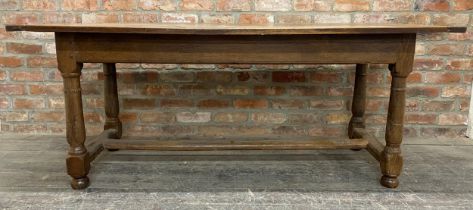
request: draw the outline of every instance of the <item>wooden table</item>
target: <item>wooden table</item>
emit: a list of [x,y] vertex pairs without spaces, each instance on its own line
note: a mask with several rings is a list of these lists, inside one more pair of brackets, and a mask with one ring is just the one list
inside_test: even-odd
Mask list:
[[[15,31],[55,32],[58,66],[63,78],[65,100],[67,139],[70,146],[67,159],[67,170],[72,179],[71,186],[75,189],[83,189],[89,186],[88,174],[91,162],[103,149],[164,150],[180,151],[199,150],[278,150],[321,149],[367,149],[380,163],[382,175],[381,184],[386,187],[394,188],[399,185],[398,179],[403,163],[400,147],[402,140],[405,100],[406,78],[412,70],[417,33],[450,32],[466,32],[466,27],[407,25],[346,25],[294,26],[239,26],[205,25],[169,25],[111,24],[50,24],[46,25],[6,25],[6,31]],[[115,63],[161,63],[184,64],[357,64],[352,107],[352,115],[348,129],[348,139],[329,139],[298,141],[283,140],[239,141],[213,140],[170,140],[156,141],[118,140],[122,135],[122,125],[118,117],[119,109]],[[366,99],[366,78],[369,70],[367,65],[371,63],[389,64],[392,77],[389,105],[386,128],[385,145],[365,130],[364,118]],[[106,120],[103,133],[94,139],[86,140],[81,93],[80,76],[83,63],[102,63],[105,77],[105,104]]]

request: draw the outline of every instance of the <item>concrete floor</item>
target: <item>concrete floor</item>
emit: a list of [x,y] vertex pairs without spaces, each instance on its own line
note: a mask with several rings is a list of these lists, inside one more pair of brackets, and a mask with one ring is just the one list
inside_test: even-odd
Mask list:
[[132,151],[104,152],[93,164],[90,175],[92,183],[88,189],[83,191],[74,191],[69,188],[69,178],[65,172],[65,159],[66,142],[63,137],[39,136],[16,136],[0,135],[0,209],[178,209],[428,209],[473,209],[473,140],[463,139],[406,139],[403,147],[405,164],[400,187],[394,190],[381,187],[378,183],[380,174],[378,164],[366,151],[335,150],[331,151],[295,151],[191,152],[142,152]]

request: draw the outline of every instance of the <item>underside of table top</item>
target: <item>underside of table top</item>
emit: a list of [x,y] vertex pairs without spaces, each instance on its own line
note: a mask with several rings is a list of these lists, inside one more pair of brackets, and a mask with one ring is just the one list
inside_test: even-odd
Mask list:
[[443,32],[462,33],[466,31],[466,27],[446,26],[437,26],[413,24],[350,24],[340,25],[336,24],[326,25],[294,25],[288,26],[284,25],[276,26],[235,25],[220,25],[198,24],[30,24],[26,25],[6,25],[6,31],[24,31],[47,32],[62,32],[85,33],[125,33],[148,34],[182,34],[205,35],[268,35],[323,34],[387,34],[410,33],[428,33]]

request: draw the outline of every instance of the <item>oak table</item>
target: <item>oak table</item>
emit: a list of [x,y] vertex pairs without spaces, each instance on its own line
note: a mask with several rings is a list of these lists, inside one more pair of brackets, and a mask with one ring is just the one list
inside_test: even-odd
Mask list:
[[[193,150],[267,150],[332,149],[367,149],[380,163],[382,175],[380,183],[385,187],[394,188],[399,185],[398,179],[403,163],[400,147],[402,139],[405,102],[406,78],[412,70],[417,33],[459,32],[466,32],[466,27],[430,26],[406,24],[396,25],[331,25],[297,26],[250,26],[194,25],[134,24],[40,24],[38,25],[6,25],[6,31],[15,31],[55,32],[58,66],[63,78],[65,101],[67,140],[70,145],[66,162],[68,174],[72,177],[71,187],[75,189],[83,189],[89,186],[88,174],[91,162],[104,149],[115,150],[119,149],[188,151]],[[119,111],[115,63],[162,63],[185,64],[356,64],[356,73],[352,106],[352,115],[348,128],[348,137],[344,139],[328,139],[296,141],[286,140],[242,140],[238,141],[216,140],[161,140],[157,141],[119,140],[122,135],[122,125],[118,117]],[[392,78],[384,145],[365,129],[364,117],[366,100],[366,78],[369,73],[368,64],[373,63],[388,64]],[[106,120],[103,134],[87,141],[84,122],[81,94],[80,76],[83,63],[102,63],[105,77],[105,106]]]

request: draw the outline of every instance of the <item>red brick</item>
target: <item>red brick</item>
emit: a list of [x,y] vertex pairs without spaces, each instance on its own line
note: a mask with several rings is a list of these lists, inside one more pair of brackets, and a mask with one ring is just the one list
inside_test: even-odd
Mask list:
[[193,102],[191,100],[181,99],[162,99],[160,102],[161,107],[166,108],[178,108],[191,107],[193,106]]
[[448,0],[416,0],[415,5],[415,10],[420,11],[445,11],[443,12],[449,11],[450,7],[449,2]]
[[431,87],[423,86],[425,87],[419,86],[410,86],[412,87],[408,87],[406,93],[408,97],[435,97],[439,96],[440,92],[439,88],[437,87]]
[[286,91],[284,87],[278,86],[255,86],[254,89],[254,94],[257,95],[267,95],[272,96],[281,95],[285,93]]
[[447,67],[448,70],[469,70],[473,69],[473,59],[451,59],[448,64]]
[[72,11],[70,10],[77,11],[94,11],[98,9],[98,5],[97,1],[99,0],[63,0],[62,3],[62,9],[66,11]]
[[219,85],[216,89],[216,93],[219,95],[248,95],[249,93],[249,88],[246,86],[226,86]]
[[[55,13],[44,13],[43,16],[43,23],[47,23],[56,24],[61,23],[65,24],[70,23],[68,24],[75,23],[80,23],[81,21],[81,15],[79,14],[75,14],[67,12],[63,13],[59,13],[53,12]],[[54,53],[51,54],[55,54],[55,47],[54,49]],[[50,52],[52,51],[48,51],[48,53]]]
[[245,13],[247,14],[240,14],[238,23],[244,25],[269,25],[273,23],[274,23],[274,16],[270,14],[251,14]]
[[239,123],[244,122],[248,120],[248,114],[244,112],[222,112],[214,114],[213,119],[215,122],[226,123]]
[[306,78],[305,77],[305,73],[303,72],[285,71],[275,71],[277,72],[272,72],[272,81],[275,82],[305,82]]
[[305,100],[289,99],[275,99],[271,101],[272,107],[274,109],[300,109],[304,108],[306,103]]
[[462,128],[447,128],[443,127],[439,128],[431,128],[427,127],[429,128],[421,128],[420,132],[421,134],[421,136],[432,137],[452,138],[456,138],[460,136],[465,136],[466,132],[466,129]]
[[331,2],[327,1],[319,0],[294,0],[293,6],[295,11],[330,11],[331,9]]
[[8,14],[4,14],[4,24],[33,24],[38,23],[38,17],[36,14],[26,13],[12,13]]
[[324,90],[323,87],[319,86],[291,86],[288,91],[290,96],[320,96],[324,94]]
[[407,81],[409,83],[418,83],[422,82],[422,74],[419,72],[414,72],[412,73],[408,76]]
[[368,99],[366,103],[366,111],[372,112],[376,112],[380,111],[383,107],[385,105],[384,100]]
[[407,11],[411,10],[413,5],[411,0],[377,0],[373,2],[373,11]]
[[338,113],[332,112],[326,115],[325,119],[327,123],[328,124],[347,124],[349,121],[351,117],[351,114],[349,113]]
[[289,0],[255,0],[255,11],[289,11],[291,8],[291,1]]
[[468,112],[469,110],[470,103],[470,99],[469,98],[467,99],[461,99],[459,103],[459,110],[462,112]]
[[37,10],[41,11],[50,10],[56,10],[56,1],[54,0],[23,0],[22,3],[22,8],[25,10]]
[[64,106],[65,102],[64,104],[64,98],[48,98],[48,108],[57,109],[64,109],[65,105]]
[[206,14],[201,16],[201,22],[207,24],[232,24],[234,23],[234,19],[233,15],[229,14]]
[[259,83],[263,82],[266,83],[270,77],[270,73],[268,72],[239,72],[238,71],[237,76],[238,81],[243,82],[248,82]]
[[176,116],[177,122],[188,123],[202,123],[209,122],[211,119],[211,113],[209,112],[180,112],[176,114]]
[[368,11],[370,8],[370,2],[367,0],[335,0],[334,11]]
[[42,45],[34,44],[15,43],[9,42],[10,43],[6,43],[6,46],[7,52],[11,53],[20,54],[37,54],[42,52]]
[[469,114],[465,113],[463,114],[461,113],[443,113],[439,115],[439,125],[467,125],[468,118],[467,115]]
[[23,84],[0,84],[0,95],[24,95],[25,93],[25,88]]
[[264,99],[236,99],[234,102],[234,104],[235,108],[244,109],[258,109],[267,108],[268,106],[268,101]]
[[13,107],[16,109],[36,109],[43,108],[45,107],[45,103],[44,99],[38,98],[35,99],[31,98],[25,99],[27,98],[18,98],[14,100]]
[[328,95],[331,96],[351,96],[353,93],[353,89],[349,87],[329,87],[328,90]]
[[[141,71],[137,72],[135,71],[132,71],[128,72],[119,72],[118,75],[118,80],[124,83],[134,84],[139,83],[154,83],[158,81],[159,77],[158,73],[157,72],[149,71]],[[104,74],[100,73],[100,78],[102,78]],[[169,85],[165,85],[162,87],[169,87]]]
[[413,113],[409,113],[405,115],[405,123],[408,124],[434,124],[436,120],[437,115],[435,114],[421,114]]
[[390,92],[388,88],[380,87],[368,87],[367,90],[367,94],[368,96],[383,97],[388,97]]
[[136,9],[136,1],[134,0],[102,0],[102,4],[105,10],[131,10]]
[[82,23],[88,24],[103,23],[118,23],[119,21],[119,16],[116,14],[111,14],[107,13],[105,14],[87,13],[83,13],[82,16]]
[[47,129],[46,125],[40,124],[15,124],[13,128],[13,132],[18,133],[25,133],[23,134],[30,133],[44,133],[48,130]]
[[310,78],[311,82],[322,83],[337,83],[341,82],[342,76],[343,75],[339,73],[327,72],[311,72],[310,74]]
[[139,117],[141,122],[146,123],[159,123],[170,124],[175,122],[176,121],[175,116],[175,114],[171,112],[141,112],[140,117]]
[[334,110],[339,110],[343,109],[344,105],[343,100],[324,100],[321,99],[317,100],[311,100],[310,103],[310,107],[319,110],[319,109]]
[[13,112],[12,111],[8,111],[6,112],[0,112],[0,119],[7,122],[13,122],[28,121],[28,112],[21,112],[17,111]]
[[123,107],[126,109],[151,109],[156,107],[156,100],[154,99],[139,99],[125,98],[123,101]]
[[465,45],[460,44],[456,43],[458,44],[437,44],[431,47],[428,53],[432,55],[463,55],[465,50]]
[[460,82],[461,78],[461,75],[457,73],[445,73],[429,72],[425,74],[425,81],[428,83],[439,84],[452,83],[456,83]]
[[32,56],[34,57],[28,57],[27,60],[27,66],[30,67],[34,68],[38,67],[51,68],[57,67],[57,59],[54,57],[36,56]]
[[186,10],[195,11],[208,11],[212,10],[214,6],[212,1],[210,0],[181,0],[180,5],[181,10],[186,11]]
[[44,85],[46,84],[42,84],[40,85],[29,85],[30,93],[30,94],[35,95],[63,95],[63,85],[61,84],[50,84]]
[[351,16],[348,14],[340,14],[334,13],[336,14],[315,14],[314,17],[314,23],[329,24],[334,23],[339,24],[346,23],[350,23],[351,21]]
[[317,124],[321,124],[322,120],[323,121],[320,114],[308,113],[289,113],[287,117],[288,117],[287,122],[289,124],[312,124],[310,125]]
[[[415,112],[419,111],[419,108],[420,106],[418,101],[412,98],[406,100],[406,111],[409,112]],[[387,106],[385,107],[386,111],[388,109],[388,104],[386,104]]]
[[123,16],[123,22],[126,23],[157,23],[159,19],[158,14],[142,14],[128,13],[124,13]]
[[454,0],[455,5],[454,9],[460,11],[469,10],[473,10],[473,1],[469,0]]
[[65,118],[65,114],[62,112],[36,112],[31,115],[31,117],[32,121],[37,122],[64,122]]
[[458,41],[462,41],[473,40],[473,32],[469,31],[468,31],[464,33],[449,33],[448,35],[448,39],[451,40]]
[[428,100],[430,101],[425,101],[422,106],[422,110],[425,111],[431,111],[435,112],[444,111],[452,111],[454,106],[454,101],[444,101]]
[[251,120],[256,124],[280,124],[285,122],[287,118],[285,114],[283,113],[276,113],[268,112],[265,112],[261,113],[252,113],[251,116]]
[[345,134],[346,135],[343,129],[338,127],[324,127],[318,126],[320,127],[316,127],[309,129],[309,134],[310,136],[325,137],[337,137],[341,136]]
[[418,59],[415,59],[413,70],[441,70],[445,66],[444,61],[440,59],[426,58],[416,58]]
[[42,81],[44,80],[44,76],[42,71],[13,71],[15,72],[11,72],[10,75],[11,80],[16,81]]
[[174,1],[170,0],[139,0],[139,7],[144,10],[155,10],[172,11],[176,10],[176,5]]
[[195,14],[176,13],[163,13],[161,19],[163,23],[197,23],[198,21],[198,16]]
[[23,65],[23,63],[21,59],[17,57],[9,56],[0,56],[0,67],[4,67],[11,68],[19,67]]
[[230,72],[197,72],[196,77],[197,82],[210,82],[227,83],[232,81],[232,73]]
[[298,25],[309,24],[312,22],[312,17],[309,15],[303,15],[287,14],[283,14],[285,15],[280,15],[276,16],[276,23],[279,24],[285,25],[292,24]]
[[469,14],[434,14],[433,16],[432,23],[436,25],[447,25],[466,26],[469,22]]
[[0,81],[5,80],[7,79],[7,75],[6,71],[1,71],[0,69]]
[[177,94],[177,90],[172,86],[167,84],[159,85],[152,84],[148,85],[145,85],[145,86],[142,93],[145,95],[162,96],[174,96]]
[[442,90],[442,97],[469,97],[470,92],[468,87],[462,86],[460,86],[456,85],[458,86],[452,86],[444,87]]
[[215,88],[212,87],[204,84],[189,84],[187,85],[182,85],[178,88],[179,90],[179,95],[182,96],[199,96],[206,97],[211,95],[215,95]]
[[248,0],[217,0],[216,5],[217,11],[250,11],[251,9],[251,7],[252,1]]
[[0,8],[2,8],[2,10],[17,10],[19,5],[19,0],[4,0],[0,1]]
[[212,99],[205,99],[207,100],[202,100],[197,103],[197,107],[205,109],[211,108],[210,109],[222,108],[226,108],[230,106],[230,102],[228,100]]
[[10,107],[8,98],[4,97],[3,97],[1,98],[0,99],[0,109],[8,109]]

